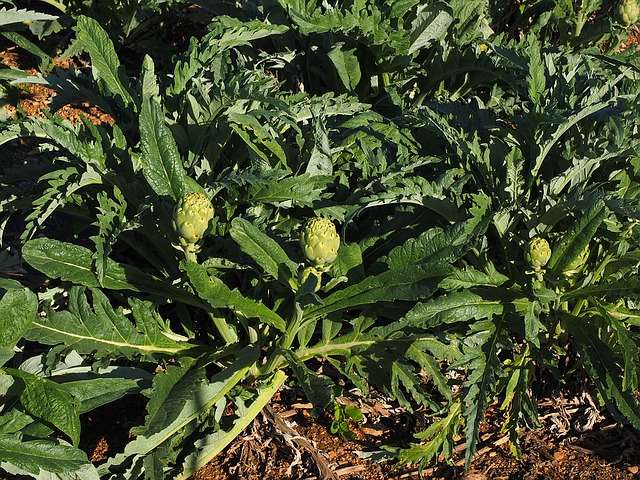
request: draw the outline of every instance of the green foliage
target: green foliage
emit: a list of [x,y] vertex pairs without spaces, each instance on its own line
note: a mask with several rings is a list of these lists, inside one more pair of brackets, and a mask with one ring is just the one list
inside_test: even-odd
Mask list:
[[120,97],[125,106],[129,106],[133,101],[127,81],[124,77],[118,57],[106,31],[101,27],[97,21],[91,18],[80,16],[77,20],[77,37],[74,49],[87,52],[91,58],[93,74],[96,81],[103,86],[102,91],[109,96]]
[[0,328],[3,333],[0,343],[1,352],[12,351],[13,349],[25,333],[31,326],[37,315],[38,303],[36,295],[26,288],[13,288],[6,291],[0,299]]
[[18,370],[8,369],[7,372],[17,380],[19,390],[18,399],[28,414],[37,419],[42,420],[54,426],[70,438],[76,447],[80,439],[80,430],[79,405],[77,399],[58,384],[50,380]]
[[0,26],[4,26],[18,23],[27,22],[51,20],[54,20],[58,17],[51,15],[25,9],[10,8],[2,7],[0,10]]
[[123,357],[166,355],[173,355],[190,347],[188,343],[174,340],[151,303],[131,298],[129,305],[135,321],[135,325],[124,315],[122,309],[114,309],[105,295],[98,289],[91,290],[92,304],[87,299],[86,292],[83,288],[75,287],[69,291],[68,309],[61,311],[50,310],[47,316],[33,322],[26,337],[47,345],[62,344],[80,353],[112,358]]
[[330,426],[330,432],[335,435],[338,435],[344,438],[352,441],[356,439],[356,435],[350,428],[349,421],[358,422],[362,422],[364,417],[360,409],[353,405],[342,405],[336,402],[335,401],[333,411],[333,419]]
[[[515,3],[480,0],[396,1],[359,0],[331,8],[317,1],[244,2],[242,7],[205,1],[194,16],[179,1],[60,2],[61,18],[17,9],[0,11],[4,38],[35,58],[38,74],[14,68],[0,72],[2,103],[15,103],[26,81],[47,86],[57,93],[44,116],[33,119],[20,108],[0,126],[0,142],[7,153],[0,162],[0,468],[12,475],[93,479],[186,479],[225,448],[249,425],[290,376],[320,413],[333,405],[333,433],[350,437],[349,421],[359,421],[358,411],[336,403],[340,384],[358,388],[366,397],[373,388],[407,411],[427,412],[432,423],[407,447],[388,448],[402,462],[424,465],[452,455],[458,435],[465,434],[467,467],[475,456],[485,412],[493,404],[515,455],[519,455],[518,431],[537,422],[534,387],[553,378],[593,387],[603,408],[620,421],[640,429],[639,365],[640,169],[638,56],[620,47],[627,33],[614,17],[617,2],[556,0]],[[144,394],[147,414],[122,451],[95,469],[76,446],[82,431],[82,414],[134,393]],[[64,104],[85,102],[112,116],[113,123],[70,122],[59,115]],[[194,232],[193,217],[175,214],[185,194],[207,200]],[[57,68],[53,57],[63,51],[76,60],[70,69]],[[321,218],[325,229],[307,229],[311,218]],[[332,366],[317,375],[311,360]],[[194,34],[187,44],[175,32]],[[531,239],[546,239],[535,251]]]
[[41,440],[23,440],[20,436],[2,434],[0,438],[0,452],[2,452],[2,464],[3,468],[9,467],[10,472],[16,467],[25,473],[35,476],[42,474],[63,474],[76,472],[84,466],[91,468],[84,470],[87,479],[96,478],[95,469],[90,466],[85,453],[78,449],[55,441]]

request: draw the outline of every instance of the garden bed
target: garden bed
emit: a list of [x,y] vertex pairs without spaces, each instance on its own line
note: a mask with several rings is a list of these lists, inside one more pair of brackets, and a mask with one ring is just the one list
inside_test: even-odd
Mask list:
[[30,0],[0,3],[0,307],[0,477],[61,480],[402,479],[626,479],[640,476],[640,281],[640,129],[638,103],[640,96],[640,6],[636,0],[497,2],[483,0],[315,2],[220,2],[176,0],[147,2]]

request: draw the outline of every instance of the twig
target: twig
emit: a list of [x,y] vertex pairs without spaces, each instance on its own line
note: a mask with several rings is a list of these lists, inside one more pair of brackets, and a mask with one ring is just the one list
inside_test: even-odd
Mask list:
[[338,475],[333,471],[328,462],[324,457],[312,444],[309,440],[299,434],[290,426],[268,405],[264,411],[266,417],[274,426],[278,432],[282,434],[284,438],[295,444],[309,453],[317,466],[321,480],[339,480]]

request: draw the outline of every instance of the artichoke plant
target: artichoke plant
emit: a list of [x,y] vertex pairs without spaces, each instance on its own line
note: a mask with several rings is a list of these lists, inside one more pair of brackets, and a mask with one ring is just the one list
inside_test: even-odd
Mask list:
[[530,265],[536,270],[538,270],[545,266],[550,260],[552,252],[549,244],[546,239],[539,237],[533,237],[528,244],[527,259]]
[[322,271],[312,266],[304,267],[300,272],[298,281],[301,289],[308,281],[311,288],[312,285],[314,293],[320,291],[321,285]]
[[320,217],[315,217],[307,222],[302,232],[300,239],[301,247],[307,260],[311,263],[319,267],[325,266],[334,262],[337,257],[338,251],[340,244],[340,238],[332,221],[328,219]]
[[214,216],[214,209],[209,199],[205,194],[198,192],[193,192],[187,194],[179,200],[175,207],[173,215],[173,220],[174,228],[179,238],[180,245],[189,258],[199,250],[199,243],[205,234],[210,222]]
[[619,20],[623,25],[628,27],[637,23],[640,18],[640,6],[636,0],[622,0],[618,7],[618,16]]
[[580,272],[586,263],[588,258],[590,254],[590,250],[587,245],[578,256],[566,265],[566,266],[562,274],[566,277],[571,277],[575,275]]

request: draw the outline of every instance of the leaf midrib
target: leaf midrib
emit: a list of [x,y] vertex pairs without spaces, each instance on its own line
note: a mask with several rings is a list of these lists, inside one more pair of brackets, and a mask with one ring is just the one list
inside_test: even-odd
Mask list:
[[53,332],[63,335],[81,340],[86,340],[113,346],[130,348],[136,350],[155,352],[172,353],[176,353],[188,348],[189,346],[180,347],[180,348],[161,347],[154,345],[141,345],[122,342],[118,342],[95,337],[85,336],[54,328],[50,326],[34,321],[32,325]]

